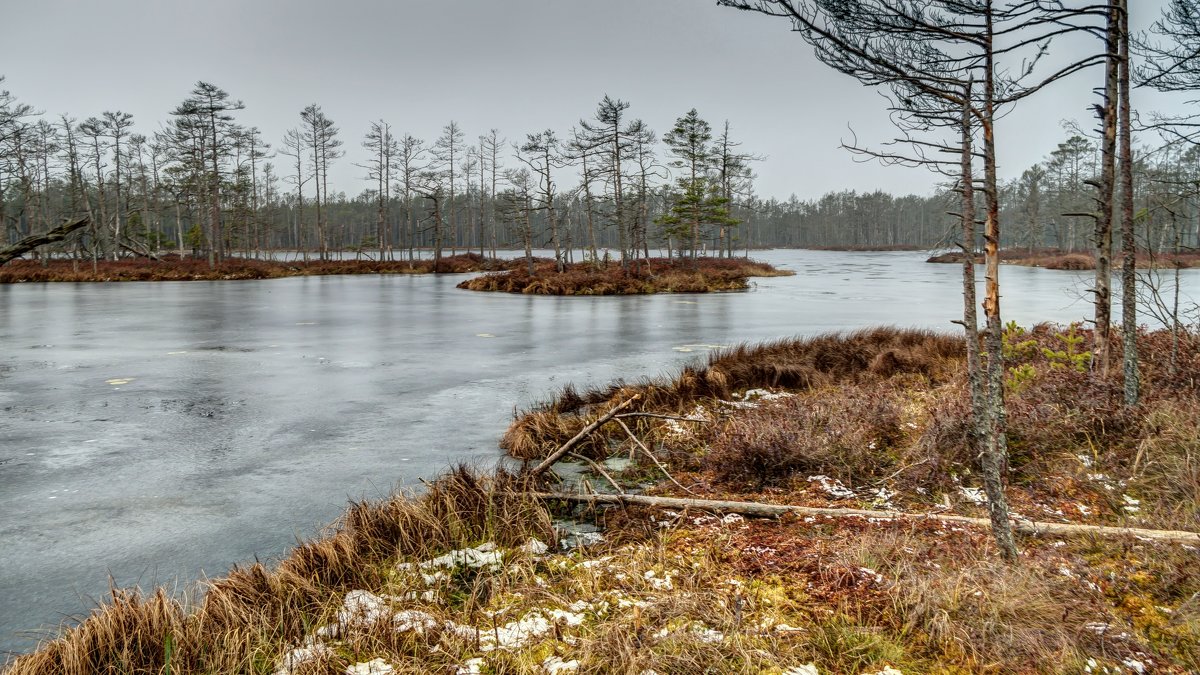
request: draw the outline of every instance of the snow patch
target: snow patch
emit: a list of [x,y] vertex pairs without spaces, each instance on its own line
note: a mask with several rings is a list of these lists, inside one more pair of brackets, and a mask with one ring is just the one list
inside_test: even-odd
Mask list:
[[831,479],[827,476],[823,475],[808,476],[808,482],[816,482],[822,490],[835,499],[844,499],[856,497],[856,493],[852,490],[844,486],[839,480]]
[[382,659],[377,658],[368,662],[358,663],[347,667],[345,671],[346,675],[391,675],[395,670],[393,666],[383,661]]
[[978,505],[986,504],[988,500],[983,488],[965,487],[960,487],[960,492],[970,501]]
[[542,661],[542,669],[549,675],[556,675],[560,673],[572,673],[578,671],[580,664],[578,660],[565,661],[561,658],[555,655],[551,655]]

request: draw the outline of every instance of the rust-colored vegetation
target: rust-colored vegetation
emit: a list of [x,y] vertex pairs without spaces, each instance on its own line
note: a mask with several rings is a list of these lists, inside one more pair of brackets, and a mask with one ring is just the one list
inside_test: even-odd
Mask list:
[[[245,258],[229,258],[210,268],[205,259],[168,255],[159,260],[144,258],[128,258],[115,261],[98,261],[93,269],[92,261],[70,260],[18,260],[0,267],[0,283],[39,282],[170,281],[267,279],[300,276],[371,274],[426,274],[434,272],[434,262],[430,260],[403,261],[351,260],[268,261]],[[501,268],[502,263],[484,258],[477,254],[468,253],[441,258],[437,271],[441,273],[469,273]]]
[[[738,347],[714,352],[703,366],[685,366],[676,378],[632,384],[620,382],[605,388],[580,393],[569,385],[547,405],[519,417],[501,438],[501,446],[517,459],[540,458],[578,432],[588,422],[579,413],[601,413],[636,393],[642,395],[634,409],[685,415],[700,401],[727,400],[748,390],[768,388],[795,390],[815,389],[906,374],[938,381],[953,376],[966,350],[960,338],[930,332],[874,329],[843,335],[829,335]],[[622,430],[607,427],[584,441],[577,451],[596,456],[607,455],[610,443],[621,439]],[[650,421],[637,419],[638,428],[650,428]]]
[[[893,502],[923,508],[946,502],[972,516],[984,513],[962,490],[978,486],[976,461],[969,448],[970,404],[961,337],[887,328],[840,335],[829,335],[715,352],[704,366],[687,366],[677,377],[580,393],[568,387],[554,401],[514,420],[501,443],[515,458],[543,457],[601,413],[638,392],[636,410],[692,418],[696,423],[635,416],[638,434],[679,469],[693,474],[694,490],[724,497],[736,495],[803,502],[813,494],[824,502],[832,494],[808,478],[821,474],[845,486],[860,502],[867,486],[883,487],[898,494]],[[1169,331],[1141,334],[1143,397],[1138,407],[1124,406],[1119,366],[1104,380],[1089,372],[1090,331],[1042,326],[1026,331],[1012,326],[1006,333],[1009,466],[1013,507],[1029,518],[1115,523],[1138,522],[1167,529],[1200,529],[1200,431],[1188,419],[1200,419],[1200,338],[1185,332],[1175,356]],[[623,430],[609,425],[580,445],[580,453],[595,458],[629,452],[633,446]]]
[[553,260],[536,259],[534,274],[530,274],[522,260],[514,260],[507,271],[485,275],[462,282],[458,287],[471,290],[547,295],[614,295],[668,293],[697,293],[744,290],[748,288],[748,277],[784,276],[794,274],[789,271],[779,270],[765,263],[739,258],[715,258],[704,257],[693,260],[654,258],[630,262],[626,268],[617,262],[585,262],[569,264],[563,272],[557,272]]

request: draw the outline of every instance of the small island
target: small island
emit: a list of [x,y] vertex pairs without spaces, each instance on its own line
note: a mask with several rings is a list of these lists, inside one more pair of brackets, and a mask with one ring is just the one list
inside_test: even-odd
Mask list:
[[793,272],[776,268],[766,263],[743,258],[698,257],[694,258],[653,258],[622,262],[610,261],[583,262],[564,264],[560,272],[554,260],[534,259],[527,264],[513,265],[505,271],[487,274],[462,282],[457,287],[469,290],[545,295],[625,295],[667,293],[699,293],[747,290],[750,277],[791,276]]

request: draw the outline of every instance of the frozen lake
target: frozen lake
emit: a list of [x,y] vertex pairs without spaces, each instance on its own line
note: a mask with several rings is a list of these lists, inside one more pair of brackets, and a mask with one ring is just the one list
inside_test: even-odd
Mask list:
[[[233,563],[274,557],[337,516],[349,498],[381,496],[462,461],[490,466],[501,457],[496,442],[516,408],[542,400],[563,384],[593,385],[666,373],[715,346],[884,324],[952,330],[961,312],[959,267],[924,263],[925,254],[770,251],[757,256],[798,272],[794,277],[759,279],[751,293],[587,298],[529,297],[459,291],[460,276],[364,276],[292,278],[266,281],[0,285],[0,570],[0,650],[23,650],[65,618],[82,616],[107,589],[110,574],[118,585],[185,584],[205,574],[218,576]],[[1092,312],[1084,298],[1086,275],[1005,266],[1002,271],[1004,319],[1023,323],[1082,320]],[[1190,295],[1200,298],[1199,270],[1186,273]]]

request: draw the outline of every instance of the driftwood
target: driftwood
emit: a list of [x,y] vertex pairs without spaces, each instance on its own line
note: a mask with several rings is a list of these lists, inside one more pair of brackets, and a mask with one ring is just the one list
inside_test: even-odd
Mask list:
[[68,235],[90,223],[90,219],[85,216],[65,223],[42,234],[29,235],[10,246],[0,250],[0,266],[26,253],[46,244],[54,243],[64,240]]
[[[990,528],[989,519],[945,514],[919,514],[891,511],[843,508],[813,507],[746,502],[693,499],[624,494],[620,495],[594,494],[588,495],[535,492],[528,495],[539,499],[619,505],[630,504],[676,509],[690,508],[760,517],[777,517],[788,514],[867,518],[886,520],[904,519],[915,520],[927,520]],[[1014,530],[1025,534],[1074,536],[1087,535],[1109,538],[1120,537],[1133,537],[1165,543],[1176,543],[1200,546],[1200,534],[1186,531],[1159,530],[1095,525],[1036,522],[1017,518],[1013,523]]]
[[621,411],[639,399],[641,395],[635,394],[634,396],[614,408],[587,426],[557,449],[538,465],[529,471],[528,476],[537,477],[546,471],[565,455],[576,445],[605,423],[612,419]]

